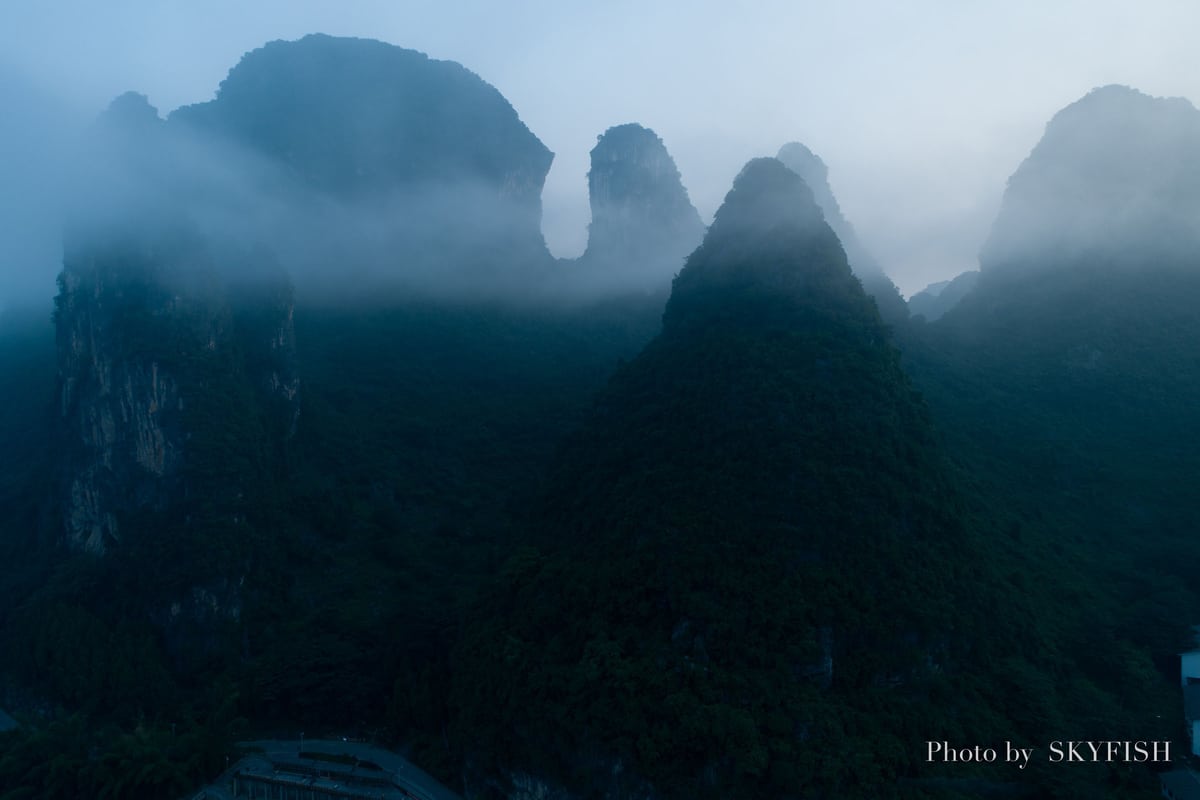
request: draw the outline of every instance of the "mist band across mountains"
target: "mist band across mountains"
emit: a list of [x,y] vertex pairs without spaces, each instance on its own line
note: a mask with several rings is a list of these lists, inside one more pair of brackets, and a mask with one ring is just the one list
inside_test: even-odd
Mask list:
[[[551,259],[540,231],[542,187],[553,157],[495,89],[459,65],[375,42],[312,35],[301,42],[274,42],[247,55],[226,78],[213,101],[174,110],[164,121],[142,97],[125,95],[73,145],[44,136],[42,126],[66,134],[72,127],[63,112],[39,107],[30,91],[19,95],[14,104],[36,109],[22,128],[41,143],[23,169],[43,171],[29,182],[59,188],[56,202],[25,204],[35,223],[26,235],[5,236],[26,266],[7,275],[6,304],[38,303],[40,290],[23,289],[35,280],[48,289],[59,260],[58,211],[67,214],[68,227],[112,230],[118,219],[170,214],[216,241],[266,246],[287,268],[298,285],[312,284],[324,292],[382,281],[448,297],[507,295],[512,299],[579,298],[664,288],[704,230],[672,159],[654,133],[635,125],[616,126],[599,138],[588,180],[593,217],[588,247],[581,259]],[[894,288],[854,238],[833,202],[828,211],[855,252],[852,262],[888,294],[889,317],[901,312]],[[527,272],[503,277],[481,265],[495,248]]]
[[1071,772],[1037,763],[1017,775],[977,763],[946,770],[923,759],[925,741],[1167,740],[1181,735],[1177,659],[1199,610],[1193,441],[1200,432],[1200,268],[1195,253],[1196,109],[1107,86],[1060,113],[1010,184],[977,277],[941,288],[942,308],[911,318],[894,286],[842,216],[820,159],[799,143],[747,164],[706,230],[661,139],[639,124],[616,125],[598,138],[588,179],[594,219],[580,259],[552,259],[539,232],[541,191],[551,156],[496,90],[462,67],[376,42],[315,36],[250,52],[209,102],[161,116],[139,95],[121,96],[89,131],[70,201],[53,325],[9,315],[0,342],[0,444],[12,463],[0,476],[2,700],[22,726],[0,736],[0,785],[43,797],[177,797],[214,776],[247,728],[341,729],[392,743],[468,797],[751,797],[957,795],[1144,796],[1159,789],[1149,769],[1097,764]]

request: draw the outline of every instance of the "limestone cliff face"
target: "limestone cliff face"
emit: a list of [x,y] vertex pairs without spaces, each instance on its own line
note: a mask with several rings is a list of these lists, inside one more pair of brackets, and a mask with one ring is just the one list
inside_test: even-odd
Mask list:
[[885,322],[895,323],[908,317],[908,309],[897,289],[878,262],[862,244],[850,223],[845,218],[829,184],[827,166],[819,157],[801,143],[791,142],[781,148],[776,157],[786,166],[801,177],[810,188],[828,223],[841,241],[851,268],[862,283],[868,295],[873,297]]
[[228,470],[221,463],[259,465],[262,459],[235,454],[222,443],[231,441],[248,450],[265,445],[256,432],[268,420],[266,436],[289,436],[299,415],[299,381],[296,373],[291,284],[267,251],[215,240],[195,219],[190,199],[177,190],[197,168],[182,160],[175,135],[142,96],[122,95],[101,118],[93,130],[92,157],[69,228],[55,311],[61,448],[60,501],[64,542],[69,548],[103,554],[120,540],[130,521],[166,531],[171,520],[198,520],[200,507],[238,518],[246,493],[242,485],[262,479],[250,469]]
[[294,303],[289,301],[285,312],[268,344],[274,363],[273,368],[265,375],[266,386],[270,394],[279,400],[287,410],[285,417],[287,434],[289,437],[295,433],[300,414],[299,396],[300,384],[296,363],[294,320]]
[[244,356],[249,378],[253,382],[261,400],[269,407],[269,415],[278,432],[288,439],[294,434],[300,417],[300,380],[298,371],[294,323],[295,305],[293,287],[287,275],[274,264],[269,254],[260,252],[251,256],[258,259],[259,275],[251,281],[233,282],[226,289],[238,331],[238,342]]
[[[252,294],[174,272],[181,254],[165,246],[84,247],[66,261],[56,304],[60,416],[63,463],[61,497],[65,543],[71,548],[102,554],[120,538],[122,517],[141,512],[166,512],[186,507],[208,481],[191,457],[209,444],[195,439],[200,427],[213,424],[214,399],[209,393],[224,393],[248,383],[239,393],[269,406],[283,436],[293,432],[299,415],[299,380],[296,374],[290,286],[285,282],[272,286],[272,298]],[[256,414],[254,401],[224,410],[230,414]]]
[[133,284],[106,258],[91,258],[68,264],[61,276],[56,315],[58,347],[59,401],[65,457],[62,498],[66,542],[70,547],[101,554],[118,538],[118,512],[139,507],[160,510],[166,506],[178,477],[183,445],[180,423],[183,401],[176,376],[153,352],[130,352],[123,341],[122,320],[132,314],[162,315],[169,311],[170,298],[134,298]]
[[588,247],[581,261],[582,267],[593,275],[596,282],[613,281],[643,288],[666,286],[683,265],[683,260],[701,242],[705,228],[682,183],[679,171],[661,139],[651,130],[636,124],[627,124],[611,128],[602,135],[591,152],[591,166],[588,176],[592,220],[589,229]]

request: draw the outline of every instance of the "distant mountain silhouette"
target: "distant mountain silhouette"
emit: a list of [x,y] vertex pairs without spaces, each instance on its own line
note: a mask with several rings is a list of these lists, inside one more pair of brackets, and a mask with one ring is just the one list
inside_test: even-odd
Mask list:
[[[285,209],[285,220],[267,220],[280,225],[275,246],[289,263],[313,262],[297,278],[314,271],[328,285],[344,289],[347,277],[356,278],[355,260],[373,263],[371,276],[393,276],[419,287],[469,294],[476,283],[485,295],[515,272],[531,282],[551,265],[541,232],[541,190],[554,155],[529,131],[503,96],[491,85],[455,62],[433,60],[421,53],[370,40],[311,35],[294,42],[276,41],[246,55],[224,80],[213,101],[179,109],[170,116],[170,124],[194,136],[247,149],[265,162],[259,187]],[[341,275],[332,270],[336,262],[346,269]]]
[[296,41],[275,41],[247,54],[230,72],[212,101],[179,109],[171,117],[172,121],[225,135],[282,162],[313,186],[348,196],[390,191],[398,186],[458,180],[480,182],[497,196],[531,212],[540,207],[540,191],[553,156],[519,119],[515,110],[495,88],[456,62],[434,60],[421,53],[372,40],[310,35]]
[[998,217],[980,256],[984,277],[1049,268],[1059,270],[1085,265],[1093,272],[1111,267],[1132,268],[1191,260],[1200,248],[1200,112],[1183,98],[1154,98],[1127,87],[1113,85],[1096,89],[1056,114],[1047,125],[1043,137],[1009,180]]
[[812,191],[816,202],[823,212],[826,220],[841,241],[851,268],[862,283],[868,295],[873,296],[886,323],[894,324],[907,318],[908,310],[899,292],[877,261],[862,245],[850,223],[845,219],[829,184],[827,165],[802,143],[792,142],[782,146],[776,157],[805,181]]
[[956,305],[977,283],[979,276],[978,270],[964,272],[950,280],[933,283],[908,299],[909,312],[913,317],[920,316],[931,322],[939,318]]

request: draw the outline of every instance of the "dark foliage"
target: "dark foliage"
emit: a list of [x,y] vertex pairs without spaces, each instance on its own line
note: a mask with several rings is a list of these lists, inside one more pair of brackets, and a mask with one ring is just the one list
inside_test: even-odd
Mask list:
[[[541,775],[581,793],[630,790],[644,779],[664,796],[756,796],[879,790],[927,772],[918,743],[957,732],[974,736],[1042,736],[1061,723],[1069,702],[1059,697],[1054,671],[1066,667],[1000,563],[935,442],[927,413],[905,377],[879,318],[801,182],[773,162],[751,162],[720,210],[708,237],[676,281],[660,336],[615,376],[584,428],[564,451],[529,549],[512,556],[456,655],[455,724],[484,771],[513,780],[520,772]],[[1008,716],[1010,706],[1034,711],[1028,717]]]

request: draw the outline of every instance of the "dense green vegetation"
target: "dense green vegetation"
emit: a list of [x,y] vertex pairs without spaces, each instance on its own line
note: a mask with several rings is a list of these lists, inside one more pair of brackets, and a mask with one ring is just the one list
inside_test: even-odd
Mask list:
[[535,491],[559,439],[577,424],[591,397],[620,357],[631,356],[656,328],[660,297],[621,304],[560,312],[412,303],[344,309],[300,308],[297,313],[297,337],[304,397],[302,415],[289,464],[292,498],[280,591],[260,629],[271,632],[253,648],[262,655],[255,679],[256,717],[390,731],[405,735],[433,768],[446,763],[445,733],[448,653],[468,603],[508,552],[526,497]]
[[[484,773],[532,774],[571,788],[650,784],[671,796],[756,796],[893,792],[907,780],[915,792],[928,778],[978,774],[974,768],[941,770],[923,762],[926,739],[1041,742],[1110,729],[1167,734],[1153,715],[1176,708],[1144,653],[1121,643],[1106,626],[1084,629],[1073,599],[1055,597],[1045,581],[1070,572],[1003,541],[1000,522],[940,455],[927,414],[902,372],[876,311],[851,276],[837,242],[822,224],[780,221],[778,210],[803,203],[761,174],[739,179],[706,240],[677,279],[660,336],[614,378],[588,423],[566,448],[530,548],[515,555],[475,616],[456,658],[455,722]],[[1041,782],[1074,789],[1151,786],[1149,775],[1117,770],[1055,775],[1039,763],[1027,775],[983,772],[1012,791]],[[1088,646],[1104,643],[1114,657],[1089,670]]]
[[[154,537],[106,562],[37,548],[54,540],[52,454],[46,452],[53,388],[48,331],[6,334],[6,374],[12,378],[5,442],[29,469],[6,471],[7,516],[4,616],[10,703],[34,726],[5,740],[6,780],[60,792],[34,769],[51,749],[88,755],[71,772],[95,780],[107,748],[143,748],[150,797],[208,775],[180,740],[235,731],[205,723],[226,701],[261,728],[356,730],[407,744],[420,762],[452,781],[467,763],[477,776],[523,768],[566,786],[590,785],[618,759],[629,784],[790,792],[875,785],[931,791],[943,777],[1011,784],[1011,772],[922,764],[924,739],[1041,742],[1054,738],[1177,736],[1178,699],[1168,675],[1196,606],[1189,560],[1188,438],[1194,370],[1161,368],[1139,320],[1153,304],[1175,331],[1189,313],[1183,284],[1113,305],[1102,323],[1056,323],[1020,341],[918,324],[904,336],[906,363],[932,407],[923,411],[868,301],[835,267],[794,282],[775,270],[743,283],[721,263],[785,264],[748,246],[714,243],[681,279],[661,337],[618,375],[548,474],[556,446],[584,420],[592,392],[658,328],[652,300],[570,313],[391,303],[340,309],[300,305],[295,322],[303,408],[295,434],[271,462],[247,461],[241,467],[284,496],[247,505],[248,521],[224,534],[210,523]],[[196,575],[238,559],[204,552],[223,537],[254,563],[240,592],[241,617],[215,629],[210,618],[174,628],[153,610]],[[1036,762],[1022,780],[1060,793],[1153,786],[1148,769],[1056,769]],[[1084,365],[1053,383],[1075,333],[1117,329],[1104,381]],[[836,250],[779,248],[808,264],[837,263]],[[184,553],[187,570],[162,570]]]
[[[50,309],[0,313],[0,371],[5,389],[0,395],[0,451],[8,468],[0,470],[0,540],[0,561],[11,566],[22,557],[39,552],[39,532],[48,535],[52,510],[48,505],[54,493],[52,478],[52,451],[46,444],[53,439],[55,361],[53,328],[50,321]],[[5,597],[20,596],[37,583],[37,568],[27,564],[33,568],[0,572]],[[0,621],[5,619],[12,606],[0,603]]]
[[[1118,303],[1096,283],[1062,277],[1061,295],[1087,299],[1071,317],[1037,291],[1008,287],[993,321],[978,307],[902,330],[905,364],[931,405],[925,411],[873,306],[847,271],[838,243],[815,223],[762,227],[783,195],[731,209],[677,281],[659,336],[619,370],[657,331],[661,297],[560,311],[386,300],[339,308],[301,300],[294,322],[302,414],[290,436],[252,378],[269,356],[252,345],[278,318],[278,297],[261,287],[218,313],[238,332],[225,348],[195,350],[152,317],[131,317],[126,345],[187,359],[189,378],[215,390],[186,420],[205,432],[193,466],[216,485],[190,520],[171,514],[125,519],[130,536],[106,559],[62,554],[54,511],[53,348],[45,321],[6,327],[2,369],[16,391],[5,394],[4,445],[25,468],[6,470],[3,589],[6,701],[30,726],[3,739],[0,776],[29,795],[171,796],[212,775],[247,718],[260,730],[353,731],[407,746],[419,762],[452,782],[534,777],[580,790],[607,784],[614,763],[623,765],[616,786],[705,795],[875,791],[971,795],[979,787],[1138,795],[1154,785],[1147,768],[1033,765],[1015,781],[1010,770],[924,764],[923,741],[1043,743],[1055,738],[1178,737],[1173,658],[1197,609],[1188,538],[1195,512],[1186,491],[1197,371],[1180,364],[1159,332],[1189,330],[1188,278],[1130,277]],[[170,614],[170,604],[196,588],[237,615]],[[591,396],[617,370],[595,407]]]
[[79,714],[56,719],[27,733],[15,732],[0,734],[0,796],[6,800],[74,800],[78,798],[146,798],[150,800],[178,800],[187,791],[225,767],[230,742],[237,729],[221,718],[169,726],[137,724],[131,731],[109,726],[97,727],[94,722]]
[[949,444],[989,501],[1007,519],[1014,548],[1039,548],[1063,567],[1056,591],[1077,594],[1078,624],[1093,627],[1093,634],[1133,643],[1148,653],[1166,674],[1175,669],[1174,655],[1189,645],[1188,627],[1200,612],[1196,572],[1191,558],[1198,513],[1191,479],[1200,465],[1191,443],[1200,432],[1195,409],[1200,396],[1200,358],[1186,345],[1200,329],[1194,301],[1200,282],[1193,268],[1159,268],[1146,270],[1060,264],[1037,283],[998,280],[988,283],[935,325],[916,325],[906,336],[907,367],[927,395]]
[[[256,372],[255,334],[279,315],[261,291],[221,312],[240,334],[216,350],[186,346],[191,327],[185,318],[134,315],[125,320],[122,344],[131,359],[147,351],[206,388],[184,419],[201,443],[189,464],[199,499],[166,511],[122,518],[123,539],[107,557],[67,556],[56,545],[61,529],[46,503],[56,494],[53,439],[54,354],[50,327],[7,332],[3,368],[19,391],[6,395],[5,451],[26,456],[29,469],[4,472],[10,527],[5,529],[4,591],[6,671],[17,707],[73,722],[54,735],[102,729],[194,732],[188,720],[237,696],[235,708],[265,729],[329,730],[400,737],[433,769],[451,771],[445,739],[448,654],[464,609],[507,552],[524,498],[535,491],[558,440],[574,426],[619,358],[631,357],[658,326],[662,297],[647,297],[563,311],[378,301],[350,307],[301,306],[296,313],[296,351],[303,408],[293,436],[286,437],[247,375]],[[18,770],[48,739],[16,748],[9,768]]]

